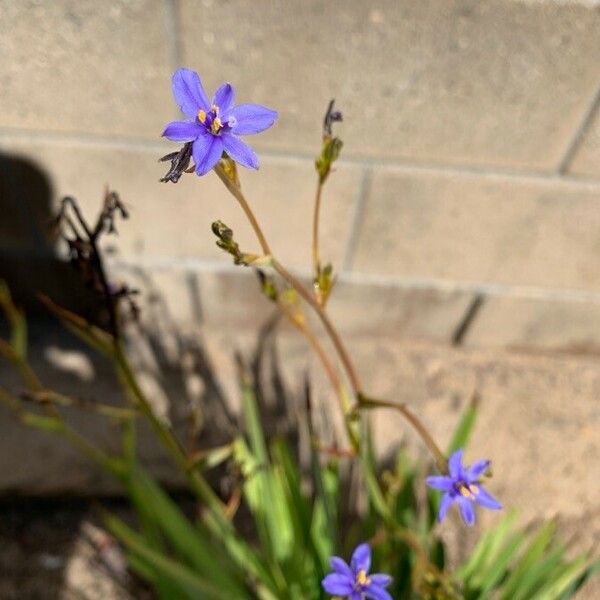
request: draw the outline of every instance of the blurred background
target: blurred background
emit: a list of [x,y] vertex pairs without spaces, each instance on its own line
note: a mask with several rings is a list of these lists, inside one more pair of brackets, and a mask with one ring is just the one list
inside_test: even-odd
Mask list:
[[[209,95],[225,80],[235,85],[238,102],[262,103],[280,112],[275,128],[248,140],[260,154],[260,172],[242,172],[242,182],[277,256],[299,274],[309,275],[311,212],[316,183],[313,162],[320,148],[322,116],[331,97],[345,116],[337,131],[346,145],[324,194],[322,253],[339,275],[330,310],[357,360],[366,388],[376,395],[410,403],[445,443],[460,411],[476,389],[481,399],[481,415],[469,457],[489,456],[495,464],[494,494],[532,520],[560,513],[566,528],[584,547],[600,534],[600,486],[598,478],[600,389],[600,3],[595,0],[333,0],[253,1],[244,0],[0,1],[0,279],[6,279],[30,318],[31,356],[49,387],[121,400],[106,365],[94,361],[46,316],[33,294],[40,289],[80,312],[89,310],[87,296],[47,232],[62,195],[74,195],[93,221],[107,186],[118,191],[131,214],[107,249],[114,274],[140,289],[145,333],[167,345],[144,363],[159,406],[173,386],[168,378],[150,377],[162,369],[179,376],[186,365],[170,336],[196,336],[207,369],[201,380],[180,390],[201,403],[222,392],[235,408],[234,348],[252,348],[258,331],[272,313],[250,273],[234,267],[215,245],[209,223],[219,218],[230,226],[244,250],[256,251],[256,243],[239,210],[215,176],[184,176],[177,185],[158,183],[166,168],[157,159],[178,147],[159,137],[166,123],[179,117],[170,89],[170,75],[181,65],[198,71]],[[0,536],[15,536],[13,497],[77,497],[111,492],[107,482],[57,441],[22,429],[0,411],[0,494],[7,499]],[[290,389],[298,390],[307,367],[326,411],[329,394],[302,341],[284,327],[278,338],[280,362]],[[404,438],[403,424],[384,415],[375,420],[382,454]],[[147,459],[166,474],[164,459],[149,448]],[[86,419],[81,425],[100,438],[106,433]],[[14,569],[14,554],[0,559],[0,569]],[[68,579],[72,561],[55,567]],[[13,546],[11,552],[30,554],[31,547]],[[1,366],[0,380],[10,381],[9,368]]]

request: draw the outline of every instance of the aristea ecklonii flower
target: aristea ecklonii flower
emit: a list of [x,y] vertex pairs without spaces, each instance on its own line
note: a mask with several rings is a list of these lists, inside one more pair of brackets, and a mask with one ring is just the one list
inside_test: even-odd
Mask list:
[[209,102],[198,74],[190,69],[181,68],[174,73],[172,80],[172,88],[175,99],[181,110],[190,120],[184,121],[176,121],[168,124],[162,135],[172,141],[181,142],[193,142],[192,153],[195,165],[195,172],[199,175],[204,175],[214,167],[224,152],[232,159],[245,167],[258,169],[258,159],[253,150],[239,138],[239,136],[259,133],[271,127],[277,118],[276,112],[262,106],[251,104],[234,105],[235,93],[233,87],[228,83],[223,84],[216,92],[212,102]]
[[475,512],[473,504],[478,504],[490,510],[499,510],[503,507],[481,486],[480,480],[490,466],[490,460],[481,460],[476,462],[470,467],[464,467],[462,461],[464,450],[460,449],[453,453],[448,462],[448,476],[431,476],[426,479],[426,484],[431,488],[445,492],[441,500],[438,516],[440,522],[444,519],[450,507],[454,504],[458,505],[464,522],[470,527],[475,523]]
[[371,564],[371,549],[368,543],[362,543],[353,552],[350,565],[338,557],[331,557],[330,564],[334,572],[326,576],[321,583],[327,593],[335,596],[347,598],[349,600],[393,600],[391,596],[385,589],[391,583],[392,578],[385,574],[368,575]]

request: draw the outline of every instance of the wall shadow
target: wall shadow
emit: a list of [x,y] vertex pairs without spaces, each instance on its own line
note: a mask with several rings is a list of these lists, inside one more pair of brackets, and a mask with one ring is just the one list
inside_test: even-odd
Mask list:
[[41,167],[28,158],[0,153],[0,279],[7,283],[15,300],[31,314],[36,315],[46,313],[35,296],[39,292],[44,293],[62,305],[71,309],[90,314],[94,312],[94,299],[71,268],[69,264],[57,258],[53,230],[53,190],[50,175]]

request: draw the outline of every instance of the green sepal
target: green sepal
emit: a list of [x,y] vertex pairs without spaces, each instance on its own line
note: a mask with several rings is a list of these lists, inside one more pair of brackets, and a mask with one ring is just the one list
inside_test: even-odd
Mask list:
[[325,136],[323,139],[323,144],[320,156],[316,159],[315,164],[316,169],[319,176],[319,180],[322,185],[330,174],[332,164],[338,159],[343,145],[343,142],[338,137]]

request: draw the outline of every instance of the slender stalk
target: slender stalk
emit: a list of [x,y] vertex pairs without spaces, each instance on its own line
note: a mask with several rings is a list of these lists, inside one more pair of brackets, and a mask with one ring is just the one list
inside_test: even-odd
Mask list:
[[43,390],[43,386],[36,374],[26,360],[16,352],[12,345],[0,338],[0,355],[2,355],[9,361],[10,361],[17,370],[21,378],[27,387],[32,390],[37,392]]
[[63,426],[56,431],[64,438],[77,450],[91,461],[118,478],[121,479],[125,472],[123,464],[107,455],[95,447],[83,436],[69,426],[63,420],[61,422]]
[[309,344],[315,352],[320,360],[332,387],[338,392],[342,386],[341,382],[333,365],[323,347],[314,333],[306,323],[301,323],[291,315],[287,308],[278,303],[279,308],[297,330],[301,332],[306,338]]
[[58,412],[47,416],[24,410],[19,400],[5,390],[0,388],[0,402],[6,406],[20,422],[27,426],[45,431],[51,431],[66,439],[72,446],[93,462],[117,477],[123,472],[119,467],[119,462],[95,447],[87,440],[67,424]]
[[319,179],[315,196],[315,200],[313,216],[312,243],[312,248],[313,268],[316,280],[320,275],[320,263],[319,240],[319,233],[320,211],[322,191],[323,186],[321,180]]
[[141,388],[124,352],[121,342],[115,344],[115,361],[122,380],[143,413],[148,419],[156,434],[178,466],[187,477],[192,488],[201,499],[220,517],[223,513],[223,504],[206,481],[195,469],[191,468],[183,450],[173,434],[156,416],[153,409]]
[[238,186],[231,180],[220,165],[217,165],[214,170],[227,188],[238,201],[250,223],[256,235],[264,255],[271,255],[271,251],[267,241],[258,222],[245,197]]
[[403,403],[402,404],[389,401],[370,398],[360,394],[358,398],[358,403],[355,407],[356,413],[362,409],[367,409],[388,408],[398,411],[411,425],[421,438],[429,450],[435,460],[439,470],[443,473],[447,471],[447,459],[425,427],[414,413]]
[[346,371],[355,394],[359,394],[361,387],[356,372],[340,338],[331,322],[321,306],[299,281],[286,270],[272,255],[270,247],[254,214],[241,190],[231,179],[219,164],[214,169],[227,188],[238,201],[247,217],[260,243],[264,255],[272,257],[272,264],[275,269],[301,296],[304,300],[308,302],[318,315],[325,327],[338,353]]
[[337,331],[331,322],[327,314],[323,308],[314,297],[287,269],[272,256],[272,266],[297,292],[313,309],[323,324],[338,354],[348,376],[353,392],[357,397],[360,393],[362,388],[353,364],[345,347]]
[[[258,239],[264,254],[271,257],[271,264],[274,269],[312,308],[320,319],[328,334],[344,367],[357,401],[356,409],[390,408],[399,411],[420,436],[430,451],[441,471],[445,472],[447,468],[447,460],[429,433],[417,417],[404,405],[382,400],[368,398],[362,392],[362,387],[354,366],[344,345],[337,331],[328,316],[324,308],[296,277],[291,274],[273,255],[262,231],[247,201],[238,184],[229,177],[219,164],[215,170],[227,188],[238,201],[242,207]],[[315,246],[315,231],[318,236],[318,210],[320,206],[320,189],[318,189],[313,224],[313,261],[315,257],[314,249],[317,248],[316,258],[318,258],[318,241]]]
[[304,335],[312,349],[319,358],[337,398],[341,413],[343,417],[347,435],[354,452],[358,451],[359,442],[351,426],[347,404],[347,400],[344,393],[344,389],[333,364],[313,331],[306,323],[298,321],[285,306],[278,302],[277,304],[282,313],[287,317],[294,327]]
[[67,396],[51,390],[45,390],[41,391],[34,391],[24,394],[22,398],[44,405],[49,404],[62,407],[71,407],[83,410],[87,410],[109,418],[121,420],[131,420],[137,416],[137,412],[131,409],[99,403],[87,401]]

